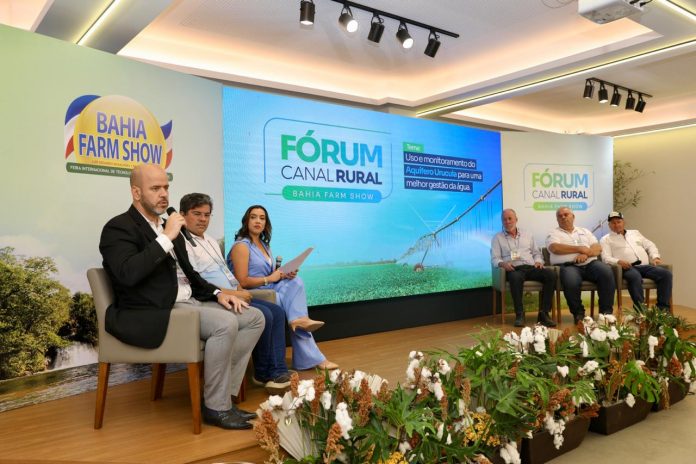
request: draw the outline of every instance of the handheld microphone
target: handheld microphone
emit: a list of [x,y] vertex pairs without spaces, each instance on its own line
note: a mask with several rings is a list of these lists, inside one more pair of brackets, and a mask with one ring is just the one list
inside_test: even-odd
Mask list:
[[282,256],[276,256],[275,263],[275,268],[276,270],[281,266],[282,262]]
[[[193,247],[197,246],[190,233],[183,225],[180,230],[180,231]],[[166,211],[168,215],[173,215],[171,214],[176,213],[176,211],[174,207],[168,207]]]

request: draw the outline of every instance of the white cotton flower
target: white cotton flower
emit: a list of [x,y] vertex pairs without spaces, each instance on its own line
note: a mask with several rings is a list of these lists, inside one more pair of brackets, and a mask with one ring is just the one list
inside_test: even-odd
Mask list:
[[554,446],[556,449],[560,449],[563,444],[564,440],[564,438],[562,434],[554,434],[554,438],[553,440]]
[[446,440],[446,444],[449,445],[452,443],[452,438],[450,433],[448,433],[447,436]]
[[696,393],[696,382],[694,382],[692,381],[689,385],[689,393]]
[[582,356],[586,358],[587,357],[589,357],[589,346],[587,342],[583,339],[581,343],[580,342],[580,346],[582,350]]
[[325,410],[329,410],[331,408],[332,398],[331,393],[328,391],[324,391],[320,397],[320,400],[322,405]]
[[504,447],[501,447],[499,450],[500,457],[502,458],[505,463],[506,464],[511,464],[512,462],[511,457],[508,450]]
[[411,450],[412,449],[410,445],[407,441],[402,441],[404,442],[400,442],[398,448],[399,448],[399,452],[403,455],[406,456],[407,452]]
[[633,405],[634,407],[636,401],[634,396],[630,393],[629,392],[625,399],[626,404],[630,407],[633,408]]
[[458,401],[457,406],[458,404],[458,412],[460,417],[464,415],[466,410],[466,404],[463,399],[459,398]]
[[437,429],[437,431],[436,435],[438,440],[441,440],[443,436],[444,430],[444,423],[440,423]]
[[353,375],[351,379],[349,381],[349,385],[351,389],[355,391],[359,390],[362,380],[366,376],[365,372],[358,370],[356,370]]
[[421,377],[426,378],[426,379],[432,377],[432,373],[428,367],[423,367],[421,370]]
[[607,333],[605,331],[598,328],[594,328],[590,333],[590,337],[594,340],[599,341],[605,341],[607,337]]
[[597,369],[598,365],[597,361],[591,360],[590,360],[585,363],[585,365],[578,369],[578,374],[581,375],[587,375],[591,373]]
[[613,341],[617,340],[620,336],[619,332],[615,326],[611,326],[610,330],[606,333],[606,338]]
[[475,355],[479,357],[483,356],[483,353],[481,351],[477,350],[475,353]]
[[534,337],[534,341],[533,346],[536,353],[546,353],[545,339],[543,335],[541,334],[535,334]]
[[683,377],[686,382],[691,382],[692,371],[691,364],[687,362],[683,364]]
[[344,439],[349,439],[350,437],[348,433],[353,428],[352,423],[352,419],[347,409],[347,404],[344,402],[340,402],[336,407],[336,411],[335,418],[341,429],[342,435]]
[[654,336],[650,335],[648,338],[649,356],[651,359],[655,357],[654,349],[658,344],[658,339]]
[[314,380],[308,379],[306,380],[301,380],[298,386],[298,397],[308,402],[314,401],[315,395]]
[[409,364],[406,371],[407,377],[407,378],[410,382],[414,382],[415,380],[415,372],[418,367],[419,367],[420,363],[421,362],[417,359],[412,359],[409,363]]
[[332,383],[336,383],[338,379],[341,374],[341,370],[339,369],[335,369],[329,373],[329,379]]
[[678,332],[676,328],[673,328],[674,336],[678,338],[679,336]]
[[635,360],[634,362],[637,367],[642,369],[645,364],[645,362],[641,360]]
[[520,335],[520,341],[523,345],[527,345],[531,343],[534,341],[532,329],[529,327],[525,327],[521,330]]
[[505,334],[503,338],[510,346],[514,348],[518,348],[519,346],[520,340],[519,336],[516,332],[512,331],[514,332],[509,332]]
[[623,318],[623,322],[626,323],[630,322],[634,320],[634,316],[632,315],[625,315]]
[[277,395],[271,395],[273,396],[269,396],[267,402],[271,408],[277,408],[283,405],[283,400],[281,396]]
[[503,449],[504,448],[507,450],[510,457],[510,464],[521,464],[521,459],[518,451],[516,442],[508,442],[504,445]]
[[564,379],[568,374],[569,372],[569,367],[567,366],[556,366],[557,370]]
[[443,359],[439,359],[438,362],[438,372],[443,375],[447,375],[451,370],[451,368],[447,361]]
[[594,380],[599,381],[600,381],[603,379],[604,375],[604,371],[601,369],[597,369],[594,373]]
[[526,438],[531,439],[533,439],[533,432],[530,430],[528,430],[526,434]]
[[444,397],[444,393],[441,382],[434,382],[432,385],[432,390],[437,400],[440,401]]
[[476,412],[479,413],[486,413],[486,411],[485,407],[481,406],[479,406],[476,408]]
[[419,360],[423,358],[423,353],[419,351],[411,351],[409,354],[409,358],[410,360],[417,359]]

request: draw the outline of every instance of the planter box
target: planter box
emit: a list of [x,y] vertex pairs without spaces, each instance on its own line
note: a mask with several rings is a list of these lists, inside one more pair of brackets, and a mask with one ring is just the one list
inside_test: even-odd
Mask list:
[[631,409],[624,401],[610,406],[604,406],[600,407],[597,417],[592,418],[590,426],[591,431],[602,434],[609,435],[632,425],[645,419],[651,410],[652,404],[640,398],[636,398],[635,404]]
[[[683,382],[675,381],[670,380],[668,385],[669,403],[669,407],[685,398],[687,392],[689,387]],[[662,406],[662,402],[660,401],[657,403],[653,403],[652,410],[656,412],[667,408]]]
[[567,423],[563,433],[564,441],[560,449],[556,449],[553,443],[553,435],[549,434],[546,430],[535,432],[532,439],[523,438],[520,455],[523,464],[537,464],[544,463],[578,447],[584,439],[590,425],[590,419],[577,416]]

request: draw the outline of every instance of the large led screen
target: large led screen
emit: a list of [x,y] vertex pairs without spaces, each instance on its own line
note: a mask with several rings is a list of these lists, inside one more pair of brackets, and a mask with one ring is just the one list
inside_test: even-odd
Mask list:
[[271,250],[288,261],[309,247],[314,247],[299,273],[306,285],[310,306],[440,292],[489,286],[491,282],[490,261],[490,237],[500,229],[501,196],[500,133],[307,100],[225,87],[223,94],[225,240],[228,251],[246,208],[254,203],[266,206],[273,226]]

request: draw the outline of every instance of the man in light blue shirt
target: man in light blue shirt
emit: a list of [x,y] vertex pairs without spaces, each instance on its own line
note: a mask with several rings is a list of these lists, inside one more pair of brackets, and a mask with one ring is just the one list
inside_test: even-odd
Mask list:
[[551,309],[555,282],[555,273],[550,269],[544,268],[543,257],[534,240],[532,235],[518,229],[517,224],[518,220],[515,211],[511,209],[505,209],[501,215],[503,230],[493,237],[491,247],[491,262],[494,267],[500,267],[506,270],[506,278],[509,283],[516,316],[514,327],[521,327],[525,326],[525,315],[522,301],[523,285],[525,280],[537,281],[543,283],[542,294],[542,304],[539,310],[537,322],[549,327],[553,327],[557,324],[550,318],[549,313]]

